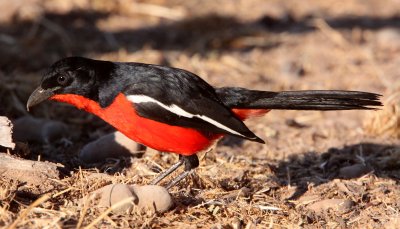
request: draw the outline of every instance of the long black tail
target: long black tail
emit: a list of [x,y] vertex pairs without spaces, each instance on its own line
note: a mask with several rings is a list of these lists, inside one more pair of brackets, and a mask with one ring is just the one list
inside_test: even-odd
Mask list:
[[226,87],[222,88],[217,88],[216,93],[225,105],[231,108],[264,109],[306,110],[334,110],[373,109],[377,109],[377,107],[382,106],[380,99],[381,95],[372,93],[356,91],[330,90],[316,90],[294,91],[290,91],[274,92],[250,90],[244,88],[232,87]]

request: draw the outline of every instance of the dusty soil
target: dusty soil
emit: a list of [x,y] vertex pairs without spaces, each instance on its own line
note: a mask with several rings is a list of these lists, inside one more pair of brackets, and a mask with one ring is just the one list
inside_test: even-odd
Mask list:
[[400,117],[399,75],[400,54],[400,3],[396,0],[300,1],[254,0],[188,1],[170,0],[135,1],[125,0],[112,1],[90,0],[20,0],[0,2],[0,99],[0,114],[15,120],[28,114],[25,109],[26,100],[40,80],[42,74],[51,63],[65,56],[77,55],[106,60],[147,62],[183,68],[196,73],[215,86],[237,86],[265,90],[336,89],[371,91],[382,94],[387,106],[380,111],[351,111],[331,112],[299,111],[273,111],[264,117],[248,121],[248,126],[259,136],[267,141],[265,145],[228,138],[224,139],[210,152],[201,155],[201,165],[191,177],[170,191],[176,201],[173,209],[163,214],[137,213],[104,215],[94,206],[87,206],[79,200],[90,192],[111,183],[146,184],[161,170],[176,162],[178,157],[172,154],[162,154],[153,151],[115,159],[104,159],[104,163],[89,165],[77,159],[78,152],[87,143],[114,130],[97,118],[66,105],[47,102],[34,109],[30,115],[60,121],[68,125],[68,136],[56,142],[17,142],[17,150],[0,150],[27,160],[38,160],[63,166],[56,177],[48,178],[48,182],[31,181],[2,173],[0,185],[0,226],[15,228],[68,228],[85,227],[100,218],[94,227],[149,228],[303,228],[400,228]]

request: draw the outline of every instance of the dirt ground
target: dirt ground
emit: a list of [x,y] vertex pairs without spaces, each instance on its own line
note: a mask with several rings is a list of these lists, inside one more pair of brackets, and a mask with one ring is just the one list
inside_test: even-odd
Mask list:
[[0,149],[19,158],[56,163],[60,171],[44,181],[33,183],[22,173],[19,179],[11,178],[2,172],[0,186],[0,227],[19,228],[82,228],[99,219],[94,226],[100,228],[389,228],[400,227],[400,61],[400,0],[349,0],[345,1],[291,0],[230,0],[208,1],[159,0],[145,1],[117,0],[1,0],[0,5],[0,114],[14,120],[28,115],[25,106],[28,96],[38,84],[46,67],[62,57],[75,55],[114,61],[133,61],[167,65],[186,69],[199,75],[214,86],[238,86],[262,90],[340,89],[369,91],[381,94],[386,107],[379,111],[272,111],[268,115],[246,122],[251,130],[266,141],[266,145],[230,138],[223,139],[210,153],[200,155],[200,166],[192,176],[171,190],[176,205],[169,211],[162,214],[138,213],[104,215],[96,206],[82,206],[81,198],[100,187],[113,183],[144,184],[150,181],[161,168],[166,168],[178,160],[178,156],[151,151],[89,165],[77,159],[78,152],[86,144],[114,130],[99,119],[67,105],[47,102],[34,109],[29,114],[38,117],[60,121],[67,125],[68,131],[63,141],[47,142],[17,142],[17,149],[13,151]]

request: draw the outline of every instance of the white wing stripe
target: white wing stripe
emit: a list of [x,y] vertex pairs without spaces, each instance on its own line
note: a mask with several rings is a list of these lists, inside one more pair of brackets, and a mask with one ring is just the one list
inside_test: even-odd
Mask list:
[[217,127],[225,130],[233,134],[245,137],[245,136],[214,120],[206,116],[197,114],[192,114],[184,110],[178,106],[174,104],[168,106],[148,96],[142,95],[128,95],[127,98],[130,101],[134,103],[146,103],[148,102],[155,103],[165,109],[179,116],[181,116],[189,118],[197,117]]

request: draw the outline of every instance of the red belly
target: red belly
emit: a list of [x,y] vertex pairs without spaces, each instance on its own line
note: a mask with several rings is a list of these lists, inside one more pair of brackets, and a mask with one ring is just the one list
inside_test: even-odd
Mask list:
[[131,102],[127,100],[123,94],[118,95],[112,104],[105,108],[101,108],[98,103],[81,96],[68,94],[69,95],[54,95],[51,99],[72,104],[78,108],[85,110],[98,116],[113,126],[128,137],[137,142],[157,150],[165,152],[172,152],[184,155],[191,155],[208,148],[218,139],[223,136],[210,133],[204,133],[193,129],[169,125],[141,117],[137,114]]
[[[82,96],[69,94],[62,94],[51,97],[52,100],[68,103],[86,111],[95,114],[113,126],[128,137],[137,142],[157,150],[165,152],[172,152],[183,155],[191,155],[208,148],[217,140],[223,136],[222,134],[205,133],[197,130],[178,126],[173,126],[148,119],[142,117],[137,114],[132,103],[125,98],[124,94],[119,94],[111,105],[105,108],[101,108],[98,103]],[[233,112],[242,120],[255,116],[261,116],[270,110],[258,109],[232,109]]]

